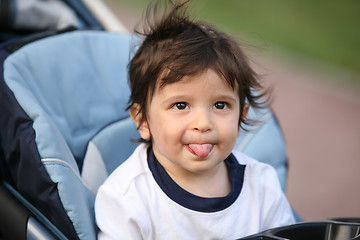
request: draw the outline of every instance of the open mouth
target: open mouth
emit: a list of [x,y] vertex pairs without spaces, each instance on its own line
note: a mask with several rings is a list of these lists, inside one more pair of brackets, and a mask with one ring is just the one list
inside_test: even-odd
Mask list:
[[187,149],[193,154],[197,156],[197,157],[204,158],[208,156],[212,150],[214,146],[213,144],[189,144],[185,146],[187,147]]

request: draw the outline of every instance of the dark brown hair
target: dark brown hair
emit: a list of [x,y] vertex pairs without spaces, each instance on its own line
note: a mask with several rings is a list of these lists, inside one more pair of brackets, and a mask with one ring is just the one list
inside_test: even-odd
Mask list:
[[[241,123],[248,124],[247,120],[241,118],[246,104],[253,108],[261,108],[264,102],[261,99],[265,93],[259,94],[259,92],[253,90],[261,90],[262,88],[257,79],[257,76],[250,66],[248,59],[235,40],[223,32],[216,29],[205,23],[191,20],[187,15],[186,12],[189,1],[178,1],[174,2],[169,0],[164,2],[158,1],[149,5],[145,12],[142,32],[135,30],[136,33],[143,36],[144,40],[136,52],[129,64],[129,78],[131,90],[131,94],[129,102],[129,108],[135,103],[139,104],[140,108],[138,114],[140,114],[142,121],[146,121],[147,101],[151,101],[151,99],[159,80],[159,87],[179,81],[185,76],[190,76],[198,74],[210,69],[218,73],[233,89],[237,88],[240,101],[240,112],[239,127],[242,127]],[[163,13],[159,16],[160,8],[163,7]]]

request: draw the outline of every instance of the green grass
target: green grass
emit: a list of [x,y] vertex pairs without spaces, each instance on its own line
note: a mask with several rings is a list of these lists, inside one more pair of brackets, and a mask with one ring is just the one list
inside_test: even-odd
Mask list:
[[[356,0],[331,0],[327,1],[323,0],[302,0],[298,1],[292,0],[193,0],[192,7],[192,11],[197,14],[196,19],[205,20],[231,34],[241,33],[266,43],[271,47],[278,47],[299,55],[310,57],[318,61],[329,63],[354,72],[360,76],[360,1]],[[126,4],[136,6],[143,9],[149,1],[145,0],[127,0]],[[126,0],[112,0],[117,2],[121,5]]]

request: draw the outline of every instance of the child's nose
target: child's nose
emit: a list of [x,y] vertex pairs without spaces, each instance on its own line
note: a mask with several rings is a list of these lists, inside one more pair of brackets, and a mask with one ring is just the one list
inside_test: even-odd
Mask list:
[[204,132],[211,131],[212,127],[212,124],[211,113],[209,113],[209,111],[200,109],[202,110],[197,110],[194,114],[192,123],[191,128],[193,130]]

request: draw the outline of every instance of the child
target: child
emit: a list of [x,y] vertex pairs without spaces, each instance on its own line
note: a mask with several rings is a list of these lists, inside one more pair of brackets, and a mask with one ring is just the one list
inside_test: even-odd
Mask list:
[[254,95],[253,89],[260,89],[260,85],[245,56],[234,40],[224,33],[199,22],[191,21],[185,14],[187,2],[170,4],[161,19],[151,18],[152,14],[157,15],[156,6],[147,10],[149,29],[145,34],[145,38],[129,65],[129,74],[131,89],[129,112],[137,126],[143,142],[125,162],[115,170],[98,191],[95,207],[97,223],[100,229],[99,238],[120,239],[237,239],[269,228],[295,223],[291,209],[281,189],[274,169],[233,150],[240,128],[244,123],[249,107],[258,108],[261,95]]

